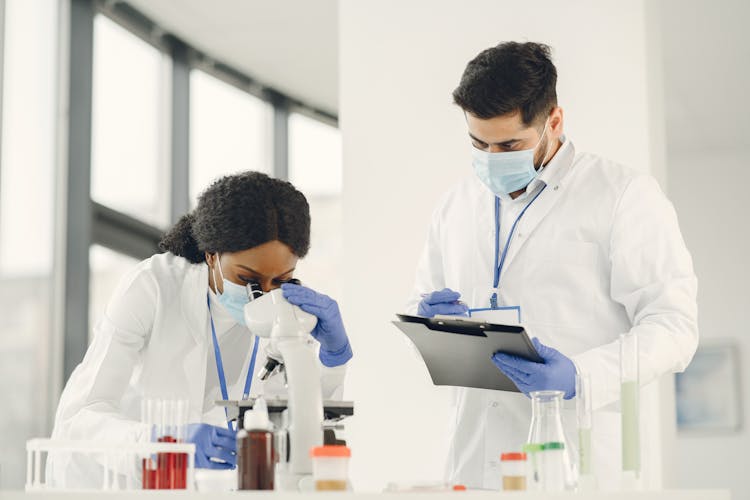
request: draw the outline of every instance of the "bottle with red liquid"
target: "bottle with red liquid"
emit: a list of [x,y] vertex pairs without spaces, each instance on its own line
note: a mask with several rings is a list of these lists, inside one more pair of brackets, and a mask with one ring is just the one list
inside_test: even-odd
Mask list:
[[254,408],[245,412],[243,429],[237,433],[237,456],[238,490],[274,490],[275,467],[274,436],[265,404],[260,397],[255,403]]

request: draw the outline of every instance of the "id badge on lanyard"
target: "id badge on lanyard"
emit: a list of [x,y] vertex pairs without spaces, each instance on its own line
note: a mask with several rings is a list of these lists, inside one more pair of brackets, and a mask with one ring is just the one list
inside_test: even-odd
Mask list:
[[517,325],[521,323],[521,310],[520,305],[498,305],[498,292],[503,269],[509,248],[518,223],[527,210],[542,193],[546,187],[546,183],[541,189],[521,211],[512,225],[502,252],[500,250],[500,216],[501,206],[499,197],[495,197],[495,247],[494,270],[493,290],[490,297],[490,308],[485,308],[469,309],[469,317],[485,320],[494,324]]
[[476,319],[480,319],[495,324],[516,326],[521,324],[521,311],[520,306],[495,306],[497,307],[469,309],[469,317]]

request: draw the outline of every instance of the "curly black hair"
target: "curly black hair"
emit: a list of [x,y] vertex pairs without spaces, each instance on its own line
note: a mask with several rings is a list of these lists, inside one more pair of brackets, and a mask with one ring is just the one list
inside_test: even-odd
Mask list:
[[272,178],[262,173],[249,171],[223,177],[217,180],[200,195],[196,209],[181,218],[163,237],[159,245],[159,249],[185,258],[194,263],[205,262],[205,253],[243,251],[274,240],[278,240],[290,247],[293,253],[301,258],[307,254],[310,244],[310,228],[311,222],[308,203],[304,195],[288,182]]
[[469,62],[463,74],[459,85],[453,92],[453,101],[465,111],[481,119],[488,119],[520,111],[523,124],[529,127],[532,123],[543,121],[557,104],[556,86],[557,72],[550,55],[550,47],[544,44],[529,42],[504,42],[494,47],[484,50]]

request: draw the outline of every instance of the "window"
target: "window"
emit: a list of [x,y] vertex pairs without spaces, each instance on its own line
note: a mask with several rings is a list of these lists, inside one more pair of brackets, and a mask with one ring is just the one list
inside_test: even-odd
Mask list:
[[340,131],[332,126],[298,113],[292,113],[289,118],[289,173],[290,179],[298,189],[302,190],[306,195],[319,198],[326,197],[340,197],[342,188],[342,177],[341,136]]
[[343,243],[342,234],[343,218],[341,200],[342,178],[341,135],[339,129],[298,113],[291,113],[289,120],[289,180],[306,195],[310,206],[312,222],[311,247],[309,255],[301,261],[295,274],[306,284],[336,298],[341,296],[342,290],[340,271]]
[[166,89],[169,82],[169,59],[158,50],[130,33],[102,15],[97,15],[94,24],[92,147],[91,194],[95,201],[159,227],[166,227],[169,222],[169,143],[165,125],[168,113],[165,107],[169,101]]
[[211,182],[220,176],[245,170],[253,170],[271,174],[272,169],[271,150],[272,109],[269,104],[243,91],[215,78],[200,70],[192,70],[191,74],[190,123],[190,189],[191,203],[195,205],[197,197]]
[[0,414],[0,489],[22,489],[25,478],[25,440],[48,433],[47,418],[54,410],[49,404],[51,369],[55,364],[50,362],[53,342],[51,306],[54,220],[53,216],[55,147],[56,100],[57,0],[6,0],[3,87],[2,143],[0,163],[0,299],[3,305],[0,319],[3,341],[0,345],[0,392],[3,396],[3,410]]
[[89,336],[89,343],[93,339],[94,329],[102,318],[106,307],[113,293],[123,276],[130,271],[139,261],[133,258],[99,245],[92,245],[89,252],[90,263]]

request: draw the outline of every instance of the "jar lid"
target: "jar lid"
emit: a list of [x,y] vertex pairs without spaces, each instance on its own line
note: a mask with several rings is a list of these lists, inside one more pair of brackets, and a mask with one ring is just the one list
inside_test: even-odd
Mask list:
[[541,444],[533,443],[527,443],[522,446],[522,451],[528,453],[532,453],[539,452],[543,450],[543,446]]
[[311,448],[310,453],[310,457],[337,457],[346,458],[351,457],[351,450],[347,446],[339,445],[324,445],[326,446],[315,447]]
[[526,453],[520,452],[512,452],[508,453],[503,453],[500,457],[501,461],[525,461],[527,458]]
[[561,450],[565,448],[565,446],[563,442],[549,442],[543,444],[543,450]]

